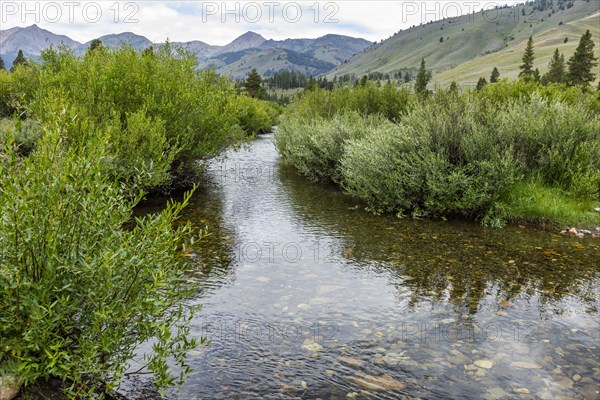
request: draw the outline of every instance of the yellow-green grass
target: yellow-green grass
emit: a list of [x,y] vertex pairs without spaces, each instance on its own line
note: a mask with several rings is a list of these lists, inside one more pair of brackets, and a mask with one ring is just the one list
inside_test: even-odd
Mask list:
[[[535,58],[534,67],[539,69],[542,74],[548,70],[548,64],[556,47],[562,52],[567,60],[575,51],[582,33],[589,29],[596,45],[595,50],[596,56],[600,51],[600,12],[584,18],[558,26],[545,31],[534,37],[534,44]],[[520,71],[519,67],[522,63],[522,59],[526,44],[525,36],[520,43],[495,53],[480,57],[464,63],[448,71],[435,75],[432,82],[445,85],[453,81],[460,83],[476,83],[480,77],[485,77],[488,81],[493,67],[498,67],[502,78],[517,78]],[[600,67],[596,66],[595,70],[596,76],[600,78]],[[568,42],[564,43],[565,38],[568,38]]]

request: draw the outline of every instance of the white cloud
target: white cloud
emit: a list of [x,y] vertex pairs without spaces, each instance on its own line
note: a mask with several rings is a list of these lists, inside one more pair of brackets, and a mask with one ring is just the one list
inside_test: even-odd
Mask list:
[[118,1],[45,1],[28,2],[3,0],[0,4],[0,28],[5,29],[15,26],[26,26],[36,23],[43,28],[59,34],[64,34],[83,43],[106,34],[130,31],[147,37],[154,42],[161,42],[168,38],[172,41],[201,40],[210,44],[223,45],[249,30],[259,33],[265,37],[277,40],[302,37],[313,38],[332,33],[361,37],[374,41],[385,39],[397,31],[420,23],[452,16],[459,12],[463,14],[473,10],[489,9],[502,4],[517,4],[515,0],[497,1],[363,1],[317,1],[303,2],[281,1]]

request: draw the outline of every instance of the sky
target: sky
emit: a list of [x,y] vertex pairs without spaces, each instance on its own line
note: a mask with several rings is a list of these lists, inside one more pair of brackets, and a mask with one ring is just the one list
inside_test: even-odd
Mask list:
[[268,39],[282,40],[288,38],[315,38],[330,33],[359,37],[372,41],[378,41],[389,37],[400,30],[429,21],[486,10],[490,18],[494,18],[496,6],[518,4],[516,0],[492,1],[446,1],[355,1],[178,1],[71,1],[21,1],[0,0],[0,30],[18,26],[24,27],[35,24],[56,34],[63,34],[83,43],[106,34],[126,32],[132,32],[146,37],[154,42],[200,40],[213,45],[224,45],[248,31],[256,32]]

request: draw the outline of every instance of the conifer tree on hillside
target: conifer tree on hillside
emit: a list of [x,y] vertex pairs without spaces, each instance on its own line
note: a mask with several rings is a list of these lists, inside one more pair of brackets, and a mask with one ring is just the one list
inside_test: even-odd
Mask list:
[[415,87],[415,92],[421,94],[427,94],[427,86],[432,76],[431,72],[427,71],[425,61],[426,60],[422,59],[420,67],[418,74],[416,78]]
[[591,71],[599,64],[596,62],[597,58],[594,55],[593,49],[595,45],[592,39],[592,35],[588,29],[587,31],[581,38],[578,46],[573,56],[569,59],[568,64],[569,67],[567,77],[568,85],[580,85],[587,86],[595,80],[595,74]]
[[554,53],[552,58],[549,63],[549,70],[544,77],[544,81],[548,83],[562,83],[566,81],[566,73],[565,60],[564,55],[560,53],[560,52],[557,48]]
[[491,74],[490,79],[490,83],[494,83],[498,82],[498,81],[500,74],[497,67],[494,67],[494,68]]
[[5,66],[4,61],[1,56],[0,59],[0,70],[5,70]]
[[254,67],[246,78],[244,86],[247,94],[251,97],[256,98],[262,98],[264,91],[262,87],[262,79],[260,75]]
[[533,79],[534,72],[533,67],[533,63],[535,58],[534,55],[533,40],[531,36],[530,36],[522,59],[523,63],[520,67],[521,71],[519,77],[524,79],[527,83]]

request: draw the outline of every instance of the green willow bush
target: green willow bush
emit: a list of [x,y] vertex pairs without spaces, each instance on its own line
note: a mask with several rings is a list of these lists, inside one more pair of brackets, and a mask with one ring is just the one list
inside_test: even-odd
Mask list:
[[332,91],[317,89],[306,92],[288,107],[288,113],[293,113],[305,119],[318,117],[325,118],[331,118],[338,114],[350,111],[354,111],[364,116],[377,114],[382,115],[392,121],[400,119],[410,108],[416,99],[407,88],[398,88],[388,83],[380,88],[370,81],[364,86],[359,86],[355,88],[339,87]]
[[312,180],[319,181],[330,180],[334,182],[339,182],[341,178],[341,172],[339,168],[339,162],[345,151],[345,146],[348,141],[370,134],[375,128],[383,124],[392,124],[382,117],[375,115],[364,118],[355,112],[351,112],[341,115],[337,115],[330,119],[316,117],[307,121],[302,117],[295,115],[289,115],[282,119],[275,138],[276,145],[285,162],[296,167],[300,173]]
[[[348,88],[335,89],[330,95],[317,96],[312,92],[299,99],[282,118],[276,136],[276,142],[284,163],[294,166],[302,174],[314,180],[332,180],[338,183],[349,193],[364,200],[374,212],[391,212],[402,215],[438,217],[459,216],[497,226],[515,216],[504,199],[510,198],[510,204],[515,205],[514,196],[506,196],[520,179],[543,184],[569,198],[600,200],[600,119],[595,94],[575,90],[561,91],[559,86],[542,87],[538,85],[503,81],[486,87],[481,91],[439,90],[422,100],[413,95],[402,101],[398,117],[390,118],[389,110],[380,105],[379,111],[348,115],[350,101],[353,91]],[[359,87],[357,96],[362,97],[369,88]]]
[[[187,187],[192,186],[203,167],[201,161],[219,154],[226,148],[241,142],[248,136],[270,131],[280,110],[269,103],[238,95],[230,81],[210,71],[197,72],[197,59],[192,55],[167,43],[163,46],[139,52],[126,45],[114,51],[101,46],[78,58],[68,48],[46,49],[40,57],[40,63],[17,68],[13,73],[0,72],[0,115],[10,116],[17,112],[20,118],[31,118],[43,124],[48,117],[65,110],[87,129],[99,129],[112,133],[110,140],[112,157],[115,163],[112,169],[117,179],[129,180],[135,178],[141,187],[154,191],[169,189],[174,186]],[[68,131],[70,141],[81,143],[88,139],[84,129],[76,128]],[[140,163],[151,164],[153,172],[150,177],[139,176]],[[144,131],[151,133],[146,138]]]
[[[84,145],[69,144],[62,129],[70,115],[58,115],[52,124],[44,125],[43,137],[29,157],[20,157],[11,138],[0,154],[0,283],[0,375],[11,372],[27,384],[53,377],[64,380],[69,397],[88,398],[115,390],[133,360],[152,373],[159,388],[180,382],[188,371],[185,361],[186,351],[204,342],[189,338],[188,324],[196,309],[184,307],[182,301],[193,293],[194,288],[187,283],[180,249],[191,236],[190,225],[172,228],[190,196],[181,204],[172,203],[160,213],[136,219],[131,228],[132,209],[141,196],[132,200],[124,186],[114,181],[106,171],[110,156],[109,136],[96,131]],[[152,343],[152,351],[140,353],[139,344]],[[182,372],[176,376],[169,367],[174,361]]]
[[425,103],[408,114],[398,126],[378,131],[376,135],[368,135],[350,144],[341,162],[344,185],[348,192],[364,200],[376,211],[396,212],[400,215],[439,217],[451,215],[460,215],[471,219],[494,218],[495,206],[503,191],[512,185],[518,175],[518,167],[505,143],[492,135],[488,128],[488,116],[481,113],[477,102],[466,96],[462,97],[446,92],[437,92]]

